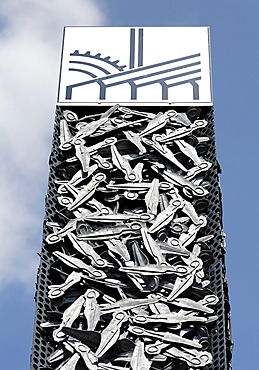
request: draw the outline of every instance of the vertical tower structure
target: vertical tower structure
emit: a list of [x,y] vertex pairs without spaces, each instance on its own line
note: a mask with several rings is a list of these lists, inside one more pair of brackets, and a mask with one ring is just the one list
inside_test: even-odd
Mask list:
[[219,178],[220,168],[216,158],[211,90],[209,32],[208,27],[65,27],[59,88],[50,165],[49,184],[44,225],[42,250],[37,282],[35,326],[30,369],[88,370],[145,370],[230,369],[231,350],[230,327],[230,314],[226,281]]

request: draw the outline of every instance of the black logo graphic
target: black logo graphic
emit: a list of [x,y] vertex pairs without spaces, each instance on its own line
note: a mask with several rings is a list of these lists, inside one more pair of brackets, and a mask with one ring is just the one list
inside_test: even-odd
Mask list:
[[[157,84],[160,86],[162,100],[168,100],[168,90],[173,87],[185,84],[191,84],[193,89],[193,100],[199,100],[199,86],[197,81],[201,79],[201,68],[200,53],[189,55],[179,58],[145,66],[143,64],[143,40],[144,34],[142,28],[138,29],[138,46],[136,49],[135,34],[135,29],[130,29],[130,45],[129,70],[124,71],[125,66],[118,66],[118,60],[112,62],[109,57],[103,58],[98,54],[93,56],[89,51],[84,54],[80,54],[77,50],[70,54],[71,58],[69,71],[75,71],[91,77],[84,81],[66,86],[66,99],[71,101],[73,90],[79,87],[94,84],[99,84],[99,100],[106,100],[106,92],[109,88],[120,85],[126,84],[130,85],[131,96],[130,100],[136,100],[138,89],[145,86]],[[84,57],[84,61],[78,60],[78,57]],[[138,67],[135,67],[135,59],[137,59]],[[137,58],[134,57],[137,51]]]

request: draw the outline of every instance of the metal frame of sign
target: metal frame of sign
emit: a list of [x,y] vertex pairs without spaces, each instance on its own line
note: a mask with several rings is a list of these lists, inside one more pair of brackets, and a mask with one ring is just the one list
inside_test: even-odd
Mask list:
[[212,106],[209,27],[65,27],[64,33],[58,94],[58,105],[110,105],[118,102],[125,105],[143,105]]

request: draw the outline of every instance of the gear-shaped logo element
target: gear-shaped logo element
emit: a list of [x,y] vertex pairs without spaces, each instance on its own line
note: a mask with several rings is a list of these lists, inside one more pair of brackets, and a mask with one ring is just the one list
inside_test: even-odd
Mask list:
[[78,50],[76,50],[70,54],[71,58],[69,63],[74,66],[71,68],[69,68],[69,71],[72,71],[86,74],[93,78],[97,77],[101,77],[123,71],[126,65],[121,66],[118,64],[120,60],[110,61],[111,57],[109,56],[102,58],[100,52],[93,56],[88,50],[85,54],[80,54]]

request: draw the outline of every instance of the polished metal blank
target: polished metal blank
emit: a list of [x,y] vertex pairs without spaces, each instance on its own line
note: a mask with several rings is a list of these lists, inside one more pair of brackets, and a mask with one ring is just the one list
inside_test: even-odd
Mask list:
[[[54,223],[47,220],[47,225],[52,231],[46,236],[46,244],[55,244],[53,269],[57,282],[49,286],[48,296],[59,308],[59,321],[51,319],[41,327],[53,328],[53,340],[59,347],[48,360],[52,369],[75,370],[79,365],[91,370],[120,370],[124,369],[145,370],[160,368],[176,368],[171,363],[182,364],[187,369],[203,368],[213,361],[208,348],[204,349],[204,337],[209,344],[207,325],[218,319],[215,313],[218,297],[204,289],[210,284],[206,279],[207,263],[202,253],[203,244],[213,237],[206,235],[207,216],[196,208],[196,199],[205,199],[209,192],[205,176],[211,165],[204,152],[203,158],[199,154],[198,145],[209,140],[200,130],[207,126],[206,119],[190,121],[186,113],[172,110],[158,113],[144,112],[116,105],[101,113],[81,116],[69,110],[64,111],[60,124],[59,147],[65,159],[62,163],[62,176],[56,180],[59,209]],[[197,287],[201,293],[201,297],[194,295]]]

